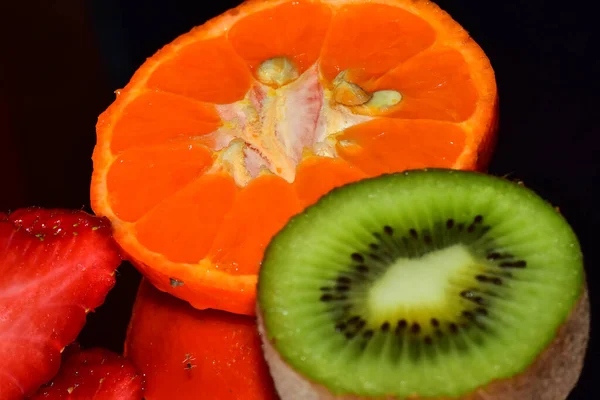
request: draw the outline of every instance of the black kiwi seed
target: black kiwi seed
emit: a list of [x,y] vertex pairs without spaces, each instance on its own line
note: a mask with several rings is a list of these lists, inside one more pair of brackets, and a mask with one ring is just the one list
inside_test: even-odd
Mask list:
[[489,282],[496,285],[502,285],[502,279],[498,277],[493,277],[488,279]]
[[369,339],[373,337],[374,333],[374,331],[372,330],[368,330],[364,332],[363,336],[365,339]]
[[414,323],[411,327],[411,333],[416,334],[417,334],[421,331],[421,327],[418,323]]
[[357,271],[362,273],[366,273],[370,270],[369,269],[366,265],[358,265],[356,268]]
[[512,258],[515,256],[511,255],[513,254],[507,253],[502,254],[497,252],[492,252],[487,255],[487,259],[490,260],[496,260]]
[[475,319],[475,315],[471,312],[466,310],[462,312],[462,315],[466,318],[470,320],[471,320]]
[[392,236],[394,232],[393,228],[389,226],[385,225],[387,226],[384,226],[384,233],[385,233],[390,236]]
[[330,287],[322,287],[321,286],[320,291],[327,292],[334,290]]
[[474,223],[478,224],[482,222],[483,220],[483,216],[479,215],[476,215],[474,219]]
[[369,243],[369,247],[373,250],[379,250],[379,245],[375,243],[371,243],[370,245]]
[[440,323],[439,322],[436,318],[432,318],[431,321],[431,325],[435,327],[439,327]]
[[407,325],[408,325],[406,320],[403,319],[398,321],[395,331],[396,334],[400,334],[402,331],[406,329]]
[[352,325],[357,323],[362,319],[358,316],[353,316],[346,322],[350,325]]
[[410,236],[414,239],[418,239],[418,232],[414,229],[410,229],[409,232]]
[[347,325],[343,322],[338,322],[335,327],[336,331],[340,332],[344,331],[347,327]]
[[390,327],[390,323],[386,321],[387,322],[384,322],[381,326],[381,328],[380,328],[382,332],[386,332],[389,331]]
[[478,281],[484,283],[491,283],[495,285],[502,285],[502,279],[501,279],[497,277],[490,277],[483,275],[476,275],[475,278]]
[[351,256],[352,260],[357,262],[362,263],[365,261],[364,257],[359,253],[352,253]]
[[452,219],[448,219],[446,223],[446,227],[449,229],[452,229],[454,225],[454,220]]
[[465,224],[463,223],[459,223],[457,226],[457,230],[459,231],[463,231],[465,226]]
[[429,234],[425,234],[423,238],[424,242],[427,244],[431,244],[432,242],[432,238]]
[[341,285],[343,286],[336,286],[335,289],[339,292],[345,292],[351,289],[350,288],[350,287],[346,285]]
[[499,264],[501,266],[499,267],[508,268],[525,268],[527,264],[525,260],[518,260],[520,261],[508,262],[503,262]]
[[332,301],[334,298],[334,296],[330,294],[323,294],[320,298],[321,301],[326,302]]
[[430,336],[426,336],[424,339],[425,344],[430,345],[434,342],[433,341],[431,337]]
[[468,233],[472,233],[474,232],[476,227],[475,223],[473,223],[468,226],[467,231]]
[[352,281],[351,278],[345,276],[341,276],[337,278],[337,283],[341,285],[349,285],[351,282]]
[[351,327],[348,327],[348,331],[345,334],[346,337],[350,339],[354,337],[362,331],[366,324],[366,321],[363,320],[359,318],[358,322]]
[[457,324],[453,323],[451,323],[449,324],[449,328],[451,332],[452,333],[456,333],[458,332],[458,328]]
[[[460,293],[460,296],[468,300],[478,304],[482,304],[485,302],[484,301],[483,297],[479,296],[475,290],[471,289],[469,290],[465,290]],[[500,279],[498,278],[492,278],[482,277],[485,279]]]

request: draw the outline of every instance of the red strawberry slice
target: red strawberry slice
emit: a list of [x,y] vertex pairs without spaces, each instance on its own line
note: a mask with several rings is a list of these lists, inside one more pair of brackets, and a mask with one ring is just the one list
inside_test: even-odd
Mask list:
[[142,399],[143,382],[142,377],[128,360],[110,351],[101,348],[97,348],[81,351],[70,348],[74,346],[69,346],[69,353],[64,355],[59,374],[49,384],[45,385],[33,396],[28,400],[57,400],[61,399],[78,400],[138,400]]
[[54,377],[59,369],[62,349],[68,344],[73,342],[85,324],[87,313],[101,305],[109,291],[115,284],[114,274],[121,261],[116,246],[112,240],[109,222],[80,211],[53,209],[27,208],[0,217],[0,399],[5,400],[16,400],[32,394],[42,385]]

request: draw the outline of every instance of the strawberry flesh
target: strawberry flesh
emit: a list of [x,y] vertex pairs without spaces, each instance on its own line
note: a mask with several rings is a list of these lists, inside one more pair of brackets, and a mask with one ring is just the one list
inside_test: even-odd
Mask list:
[[45,209],[34,207],[0,215],[0,361],[0,392],[3,400],[21,399],[32,394],[42,385],[54,377],[59,369],[62,349],[75,340],[85,323],[87,313],[100,306],[115,283],[114,272],[122,261],[111,235],[111,228],[107,219],[95,217],[79,210]]
[[30,400],[57,400],[61,399],[78,400],[138,400],[142,399],[143,382],[142,377],[128,360],[110,351],[100,348],[95,348],[83,351],[73,350],[63,356],[63,362],[59,373],[52,382],[43,386]]

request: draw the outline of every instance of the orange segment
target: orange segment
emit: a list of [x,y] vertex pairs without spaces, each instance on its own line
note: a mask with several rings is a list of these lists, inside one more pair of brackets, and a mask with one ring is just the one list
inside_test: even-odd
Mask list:
[[379,174],[423,167],[443,167],[484,170],[492,154],[498,118],[498,100],[493,69],[483,51],[453,19],[431,2],[406,0],[250,0],[175,39],[146,61],[98,120],[91,191],[92,210],[112,221],[114,236],[123,253],[153,285],[201,309],[214,308],[236,313],[255,314],[256,285],[263,252],[273,235],[294,215],[337,186]]
[[186,141],[147,148],[136,148],[123,152],[112,164],[107,175],[107,188],[109,193],[109,203],[116,215],[124,221],[135,221],[161,201],[200,176],[212,163],[212,154],[206,147],[192,144]]
[[151,74],[147,83],[148,88],[157,89],[190,97],[197,100],[221,104],[233,102],[242,99],[250,87],[251,75],[244,61],[237,56],[230,43],[222,37],[211,39],[201,40],[173,50]]
[[465,133],[461,128],[451,124],[433,121],[418,121],[387,119],[377,119],[348,129],[338,137],[339,141],[337,147],[338,155],[371,176],[405,170],[429,167],[451,168],[457,161],[464,148],[465,142]]
[[444,120],[458,122],[468,119],[475,110],[478,95],[464,57],[457,50],[445,48],[432,50],[419,54],[396,67],[378,79],[369,82],[359,83],[368,91],[385,90],[398,90],[404,98],[399,105],[391,110],[386,116],[400,118]]
[[221,125],[221,120],[213,104],[203,103],[183,97],[167,93],[148,91],[136,97],[124,107],[121,117],[115,125],[111,145],[111,150],[117,153],[132,147],[158,144],[174,138],[197,136],[212,132]]
[[183,190],[163,202],[143,218],[136,225],[136,232],[139,242],[151,251],[162,254],[171,261],[186,263],[196,263],[205,257],[223,221],[224,216],[231,209],[237,190],[235,184],[230,176],[213,174],[203,176]]
[[321,55],[320,67],[326,79],[333,80],[339,72],[349,69],[359,69],[372,76],[381,75],[399,64],[432,45],[436,37],[436,32],[425,20],[401,8],[389,5],[369,4],[355,4],[343,6],[332,20],[330,32],[324,45]]
[[282,228],[290,217],[301,210],[300,204],[293,188],[280,177],[270,175],[257,178],[241,191],[223,225],[223,229],[218,234],[210,254],[212,260],[220,270],[225,270],[234,274],[253,274],[257,273],[264,250],[270,239],[278,230]]
[[306,159],[299,164],[294,186],[303,208],[315,203],[322,195],[339,186],[365,178],[367,175],[360,170],[354,167],[340,159],[335,159],[315,156]]
[[274,57],[285,56],[293,60],[299,72],[303,72],[317,60],[331,19],[331,9],[326,5],[311,3],[304,1],[296,1],[286,3],[246,16],[233,25],[228,35],[229,39],[238,54],[248,62],[250,68],[254,69],[264,61]]

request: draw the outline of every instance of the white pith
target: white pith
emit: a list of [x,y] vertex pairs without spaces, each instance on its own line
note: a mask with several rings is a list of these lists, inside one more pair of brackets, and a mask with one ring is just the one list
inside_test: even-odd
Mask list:
[[256,79],[243,100],[230,104],[216,106],[224,125],[217,131],[210,134],[216,139],[218,156],[210,172],[224,170],[231,174],[238,185],[244,186],[251,180],[262,173],[273,173],[290,182],[294,181],[297,166],[305,153],[328,157],[337,157],[335,146],[336,136],[349,127],[370,120],[372,116],[355,114],[348,107],[332,102],[332,91],[324,87],[321,82],[317,65],[310,68],[289,84],[276,88],[263,84]]

